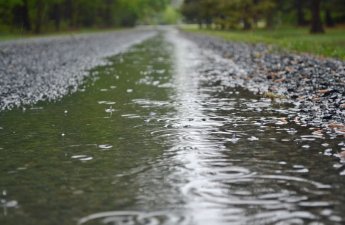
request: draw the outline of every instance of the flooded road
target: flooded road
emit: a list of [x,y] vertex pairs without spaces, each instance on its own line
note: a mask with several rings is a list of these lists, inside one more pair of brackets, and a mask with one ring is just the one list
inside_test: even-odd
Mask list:
[[34,106],[0,113],[0,197],[1,205],[0,224],[57,224],[105,224],[109,225],[156,224],[220,225],[225,224],[344,224],[345,218],[345,165],[336,155],[345,147],[344,139],[321,132],[317,128],[305,127],[288,121],[297,113],[294,106],[257,95],[229,83],[229,78],[223,75],[219,68],[243,72],[232,63],[198,47],[182,37],[175,31],[167,31],[132,48],[125,53],[109,58],[111,64],[93,69],[84,85],[79,87],[79,91],[54,103],[42,102]]

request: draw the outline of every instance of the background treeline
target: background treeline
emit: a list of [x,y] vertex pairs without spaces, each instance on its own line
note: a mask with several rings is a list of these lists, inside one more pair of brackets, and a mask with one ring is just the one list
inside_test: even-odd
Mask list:
[[[165,19],[169,20],[173,16],[171,8],[167,8],[169,0],[0,0],[0,31],[15,32],[29,32],[40,33],[42,32],[95,27],[101,28],[121,26],[133,26],[139,22],[146,24],[152,23],[156,21]],[[165,11],[168,15],[164,15]]]
[[336,24],[345,23],[345,0],[185,0],[182,8],[182,12],[187,22],[198,23],[200,26],[215,27],[219,29],[243,29],[247,30],[258,27],[273,28],[285,24],[300,26],[310,26],[311,32],[316,33],[324,32],[323,25],[332,26]]

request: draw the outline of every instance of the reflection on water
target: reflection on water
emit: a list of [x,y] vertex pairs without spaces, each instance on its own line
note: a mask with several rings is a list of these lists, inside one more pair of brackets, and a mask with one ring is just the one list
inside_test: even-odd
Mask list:
[[168,224],[177,224],[186,225],[192,223],[189,219],[184,217],[180,215],[175,215],[168,211],[145,212],[127,211],[114,211],[110,212],[103,212],[90,215],[79,220],[78,224],[88,224],[89,222],[93,222],[97,221],[97,223],[106,224],[143,224],[147,225]]
[[316,128],[298,126],[294,121],[298,113],[291,105],[257,96],[236,86],[225,70],[242,73],[235,65],[208,52],[199,50],[194,44],[182,38],[173,30],[159,36],[133,48],[128,53],[111,58],[113,65],[94,69],[89,79],[79,92],[54,103],[41,103],[24,111],[18,110],[0,113],[0,201],[3,212],[0,216],[0,224],[217,224],[343,224],[345,199],[344,163],[338,157],[345,144],[340,137],[331,136]]

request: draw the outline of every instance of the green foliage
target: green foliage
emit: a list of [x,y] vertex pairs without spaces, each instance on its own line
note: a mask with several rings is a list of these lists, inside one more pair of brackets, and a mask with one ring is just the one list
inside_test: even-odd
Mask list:
[[[213,26],[219,29],[228,29],[241,28],[247,30],[258,27],[263,25],[268,28],[273,28],[283,24],[303,26],[310,25],[313,21],[317,20],[318,26],[322,28],[322,22],[328,26],[332,26],[336,23],[345,23],[345,0],[286,0],[185,0],[182,6],[181,10],[186,22],[193,23],[198,23],[201,28],[204,24],[209,27]],[[320,7],[312,7],[321,3]],[[321,22],[318,16],[321,15]]]
[[133,26],[138,23],[142,23],[147,24],[151,22],[151,18],[164,11],[167,6],[170,2],[169,0],[83,0],[0,0],[0,32],[4,33],[5,31],[14,33],[23,32],[33,32],[38,33],[63,29],[78,29],[88,27],[103,27],[126,26]]
[[200,25],[204,24],[208,25],[215,24],[219,28],[224,29],[234,28],[232,27],[240,26],[246,29],[256,26],[259,21],[265,19],[266,15],[275,7],[275,0],[186,0],[182,7],[182,11],[187,21],[196,22]]
[[195,28],[188,28],[185,30],[192,32],[196,32],[220,37],[226,40],[251,43],[261,43],[278,46],[280,48],[303,53],[310,53],[321,56],[333,57],[345,60],[345,30],[337,28],[327,30],[327,33],[322,35],[310,35],[307,28],[299,28],[283,27],[275,30],[267,30],[243,31],[230,31],[199,30]]
[[174,8],[170,6],[171,7],[167,7],[163,13],[162,23],[165,24],[175,24],[179,22],[177,21],[179,21],[181,17],[178,11]]

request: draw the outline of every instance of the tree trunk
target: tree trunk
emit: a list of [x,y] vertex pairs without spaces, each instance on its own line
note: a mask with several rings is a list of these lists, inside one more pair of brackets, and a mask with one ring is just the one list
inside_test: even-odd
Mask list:
[[246,30],[251,30],[252,26],[248,19],[246,18],[244,18],[243,21],[243,29]]
[[242,22],[243,20],[243,29],[246,30],[251,30],[252,26],[248,17],[249,17],[249,15],[245,13],[245,12],[249,12],[249,8],[251,8],[247,5],[244,6],[244,15]]
[[304,12],[303,8],[303,4],[302,1],[304,0],[296,0],[296,4],[297,16],[297,25],[299,26],[303,26],[307,25],[307,21],[306,21]]
[[61,19],[61,7],[59,3],[55,3],[57,4],[54,4],[53,9],[53,18],[56,32],[57,31],[61,30],[60,29]]
[[220,30],[225,30],[226,27],[224,22],[223,20],[220,24]]
[[203,28],[203,24],[201,20],[202,19],[198,19],[198,23],[199,29],[202,29]]
[[212,27],[212,19],[210,18],[208,18],[205,20],[206,26],[207,29],[211,29]]
[[73,0],[65,0],[64,5],[65,3],[65,15],[68,21],[68,24],[69,28],[74,28],[76,26],[75,13],[75,8],[73,2]]
[[329,8],[327,8],[325,12],[325,22],[328,27],[334,27],[335,23],[332,16],[331,12]]
[[104,16],[104,25],[107,27],[111,27],[113,24],[112,7],[113,1],[111,0],[106,0],[105,5],[106,3],[106,6]]
[[29,16],[29,11],[28,0],[24,0],[23,3],[23,12],[22,16],[23,22],[23,26],[26,31],[30,31],[31,29],[31,24]]
[[14,25],[19,27],[26,31],[31,31],[31,27],[32,28],[29,16],[29,12],[28,1],[26,0],[24,0],[21,5],[16,5],[12,10],[13,19],[13,23]]
[[311,27],[310,31],[312,34],[323,33],[324,33],[324,29],[322,23],[320,15],[320,1],[322,0],[312,0],[311,3],[311,15],[312,13]]
[[273,11],[271,10],[267,13],[266,18],[266,28],[269,29],[273,29],[275,25],[274,16],[275,16]]
[[36,5],[35,25],[35,29],[34,32],[38,34],[39,33],[41,33],[42,27],[43,17],[44,9],[44,5],[43,0],[37,0]]

